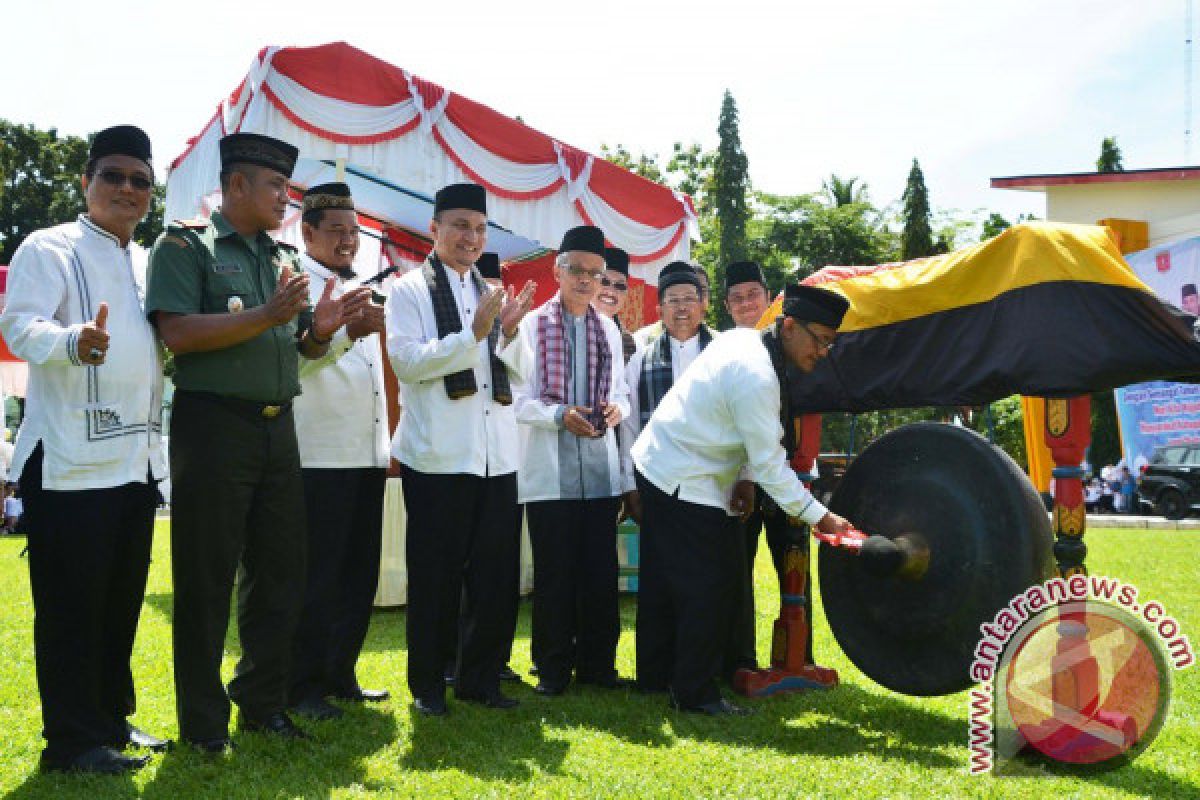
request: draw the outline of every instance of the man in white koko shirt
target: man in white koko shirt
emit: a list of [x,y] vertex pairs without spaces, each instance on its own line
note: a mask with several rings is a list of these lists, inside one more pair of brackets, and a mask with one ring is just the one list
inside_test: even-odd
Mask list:
[[734,489],[744,469],[785,513],[829,533],[845,531],[850,525],[817,502],[789,466],[783,444],[787,364],[809,373],[830,350],[848,303],[841,295],[812,287],[788,285],[781,318],[767,330],[738,329],[718,335],[663,397],[630,450],[642,506],[641,563],[637,633],[639,687],[646,691],[669,690],[673,704],[680,709],[716,715],[746,713],[722,698],[716,684],[730,628],[730,615],[736,612],[744,539],[739,534],[736,514],[748,512],[753,504],[753,485],[745,481],[736,496]]
[[147,759],[118,752],[129,745],[165,750],[166,742],[135,729],[126,719],[134,711],[135,693],[129,663],[148,572],[158,481],[166,475],[161,443],[162,367],[154,333],[144,314],[146,253],[131,237],[148,210],[154,186],[150,141],[142,130],[125,124],[99,132],[92,143],[82,182],[87,209],[76,221],[33,232],[14,254],[0,329],[14,354],[29,363],[27,414],[17,438],[9,480],[18,480],[25,506],[24,529],[28,533],[30,580],[35,612],[34,641],[46,745],[41,762],[44,769],[113,774],[138,769]]

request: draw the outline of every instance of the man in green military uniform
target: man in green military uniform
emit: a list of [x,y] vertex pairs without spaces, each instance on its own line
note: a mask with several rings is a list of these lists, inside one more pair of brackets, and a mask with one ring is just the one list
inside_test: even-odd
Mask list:
[[[308,278],[293,247],[272,239],[266,232],[278,228],[288,205],[288,182],[298,153],[293,146],[265,136],[239,133],[220,141],[222,204],[209,221],[172,223],[157,242],[150,257],[146,311],[175,360],[175,393],[170,434],[174,606],[173,635],[177,708],[181,739],[206,752],[221,752],[227,747],[230,698],[239,705],[241,729],[304,737],[285,712],[290,649],[304,588],[304,511],[300,464],[290,401],[300,392],[297,351],[307,359],[323,356],[335,331],[360,312],[370,297],[367,288],[332,299],[332,279],[314,309],[309,306]],[[242,656],[226,693],[220,670],[235,572],[238,576],[238,622]]]

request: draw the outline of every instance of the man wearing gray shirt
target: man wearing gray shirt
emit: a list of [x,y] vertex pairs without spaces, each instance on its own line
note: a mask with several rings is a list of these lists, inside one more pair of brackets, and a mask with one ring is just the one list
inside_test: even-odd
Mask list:
[[614,323],[590,306],[606,268],[603,233],[593,226],[580,226],[565,233],[554,269],[560,292],[522,322],[522,339],[534,349],[536,367],[528,379],[514,384],[514,403],[522,437],[522,459],[518,479],[519,500],[526,504],[534,561],[534,593],[532,657],[539,670],[538,693],[550,696],[562,694],[575,674],[576,681],[613,689],[623,685],[614,668],[619,629],[615,525],[623,483],[614,428],[629,412],[628,389],[624,378],[621,336]]

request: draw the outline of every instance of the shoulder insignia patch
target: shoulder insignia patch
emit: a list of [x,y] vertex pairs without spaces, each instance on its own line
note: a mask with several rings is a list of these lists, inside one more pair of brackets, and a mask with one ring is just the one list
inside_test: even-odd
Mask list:
[[199,218],[194,218],[187,220],[173,220],[172,225],[190,229],[199,230],[207,228],[210,224],[209,219]]
[[172,234],[168,234],[162,237],[162,243],[167,244],[167,243],[176,245],[183,248],[186,248],[190,246],[190,242],[184,237]]

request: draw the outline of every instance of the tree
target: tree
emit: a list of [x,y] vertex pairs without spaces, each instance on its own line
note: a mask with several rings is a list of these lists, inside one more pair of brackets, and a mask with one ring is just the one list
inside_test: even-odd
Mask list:
[[[732,95],[727,89],[723,97],[718,126],[719,143],[713,164],[712,195],[712,209],[716,218],[718,233],[717,270],[709,275],[715,279],[714,286],[723,283],[724,269],[728,264],[746,258],[746,229],[750,214],[748,203],[749,182],[747,158],[742,148],[738,126],[738,112]],[[728,323],[728,315],[722,304],[713,304],[718,307],[717,314],[720,324]]]
[[859,178],[853,177],[844,180],[835,174],[831,174],[829,178],[822,183],[822,189],[828,201],[833,205],[839,207],[854,204],[868,204],[867,186],[865,183],[856,187],[855,184],[859,182]]
[[88,141],[78,137],[60,137],[55,129],[43,131],[29,125],[22,125],[0,119],[0,264],[7,264],[24,238],[32,231],[71,220],[85,208],[80,180],[87,157]]
[[862,203],[834,206],[819,201],[812,195],[791,196],[754,193],[755,199],[749,246],[752,256],[766,267],[773,262],[782,262],[800,278],[828,265],[872,265],[895,258],[895,238],[883,226],[879,213],[868,204]]
[[165,185],[161,183],[156,183],[146,217],[134,229],[133,239],[144,247],[149,248],[153,245],[163,230],[165,211]]
[[1122,155],[1115,137],[1105,137],[1102,142],[1100,155],[1096,162],[1096,171],[1102,173],[1120,172],[1124,171]]
[[643,152],[635,156],[620,143],[611,148],[606,144],[601,143],[600,148],[601,156],[607,160],[632,172],[657,183],[664,183],[664,174],[659,166],[657,154],[648,154]]
[[983,221],[981,228],[981,241],[987,240],[993,238],[1011,227],[1011,223],[999,213],[993,212]]
[[1097,474],[1101,467],[1117,463],[1123,456],[1120,440],[1114,394],[1113,390],[1104,390],[1091,393],[1091,441],[1086,458]]
[[1027,460],[1024,433],[1024,422],[1020,395],[1014,395],[992,402],[989,407],[972,416],[971,427],[984,436],[989,436],[995,444],[1003,450],[1021,467],[1027,468]]
[[[35,230],[70,221],[87,208],[80,180],[85,167],[91,137],[59,136],[56,129],[41,130],[31,125],[22,125],[0,119],[0,264],[10,263],[13,255],[26,236]],[[147,216],[135,229],[134,240],[148,248],[162,231],[166,189],[159,183],[155,188]]]
[[922,173],[918,161],[914,158],[902,198],[904,204],[901,258],[905,261],[937,254],[938,250],[934,240],[931,222],[931,213],[927,191]]
[[717,153],[703,150],[699,144],[694,142],[686,146],[679,142],[673,144],[672,155],[667,164],[666,171],[669,183],[677,190],[692,197],[696,205],[698,214],[711,214],[710,203],[712,191],[713,169]]

